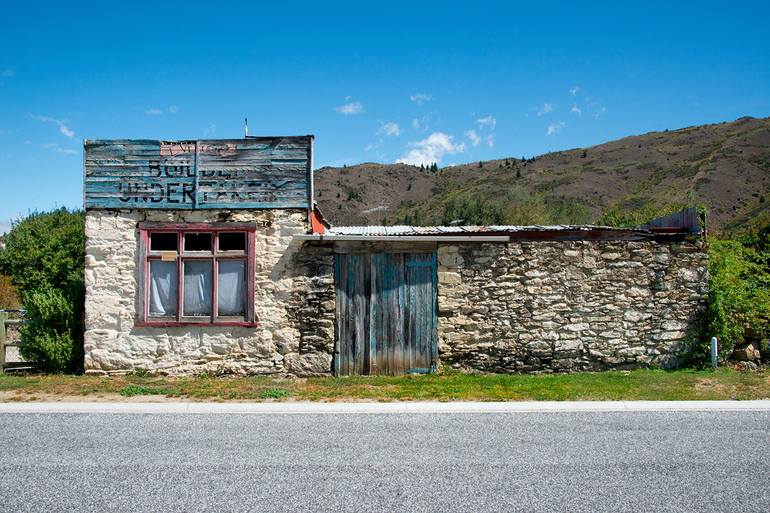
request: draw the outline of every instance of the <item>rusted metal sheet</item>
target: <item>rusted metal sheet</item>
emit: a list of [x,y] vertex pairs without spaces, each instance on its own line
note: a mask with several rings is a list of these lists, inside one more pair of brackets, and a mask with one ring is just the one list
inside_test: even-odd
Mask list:
[[645,227],[654,232],[671,233],[683,232],[693,234],[701,233],[702,229],[700,224],[698,211],[696,207],[691,207],[681,211],[654,219],[648,223]]
[[293,137],[260,137],[232,140],[162,141],[154,140],[97,140],[85,142],[85,208],[187,209],[284,208],[312,208],[310,195],[312,136]]
[[338,375],[375,374],[395,375],[410,372],[423,372],[434,368],[437,358],[437,342],[436,335],[437,317],[436,294],[437,287],[436,256],[434,252],[420,253],[335,254],[335,276],[337,292],[337,349],[334,368]]

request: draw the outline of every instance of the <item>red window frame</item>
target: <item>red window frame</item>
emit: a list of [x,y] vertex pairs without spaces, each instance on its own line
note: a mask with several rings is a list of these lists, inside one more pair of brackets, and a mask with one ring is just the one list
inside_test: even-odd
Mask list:
[[[142,326],[168,327],[173,326],[235,326],[256,327],[257,323],[254,306],[255,262],[255,239],[256,225],[251,223],[154,223],[139,223],[140,249],[140,266],[141,298],[140,313],[135,325]],[[151,233],[177,233],[177,245],[175,258],[177,266],[177,311],[174,319],[167,317],[153,317],[149,315],[150,271],[150,260],[162,260],[162,251],[151,251],[150,242]],[[218,315],[218,261],[228,259],[246,260],[246,297],[245,314],[241,320],[229,316],[221,320]],[[190,260],[207,260],[212,262],[212,290],[211,315],[197,318],[183,316],[184,280],[183,262]],[[184,238],[186,233],[212,233],[212,251],[208,254],[184,251]],[[244,232],[246,236],[246,249],[243,253],[219,251],[218,235],[223,232]]]

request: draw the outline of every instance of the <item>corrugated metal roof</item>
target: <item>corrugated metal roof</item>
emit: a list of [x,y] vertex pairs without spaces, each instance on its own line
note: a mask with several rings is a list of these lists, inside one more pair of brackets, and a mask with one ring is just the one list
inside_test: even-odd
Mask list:
[[325,235],[337,235],[369,237],[374,236],[403,236],[436,235],[480,235],[531,232],[577,231],[601,231],[606,230],[650,233],[648,230],[637,228],[623,228],[588,225],[529,225],[525,226],[509,225],[474,226],[415,226],[398,225],[394,226],[334,226],[327,231]]
[[692,207],[681,212],[653,220],[647,225],[630,228],[583,224],[579,225],[534,225],[444,226],[409,226],[405,225],[387,226],[330,226],[326,223],[324,232],[297,236],[305,240],[415,240],[462,241],[473,240],[477,241],[542,240],[644,240],[671,236],[680,237],[684,235],[702,234],[705,229],[701,227],[699,216],[696,208]]

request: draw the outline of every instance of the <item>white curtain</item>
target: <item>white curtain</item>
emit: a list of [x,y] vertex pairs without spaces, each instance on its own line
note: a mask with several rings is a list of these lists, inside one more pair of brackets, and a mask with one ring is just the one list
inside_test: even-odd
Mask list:
[[150,302],[149,313],[153,316],[175,316],[177,309],[177,289],[178,285],[177,266],[176,262],[166,262],[158,260],[152,260],[150,263]]
[[218,315],[227,316],[239,316],[245,314],[245,260],[220,260],[218,266]]
[[211,308],[212,296],[211,292],[212,282],[212,265],[211,261],[203,261],[187,260],[184,264],[184,294],[183,315],[188,316],[205,316],[211,314]]

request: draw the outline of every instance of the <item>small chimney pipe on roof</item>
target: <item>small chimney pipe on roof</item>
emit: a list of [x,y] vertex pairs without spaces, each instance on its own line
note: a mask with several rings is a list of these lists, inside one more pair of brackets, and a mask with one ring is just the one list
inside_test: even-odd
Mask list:
[[244,119],[244,138],[247,138],[248,136],[248,119],[246,116]]

